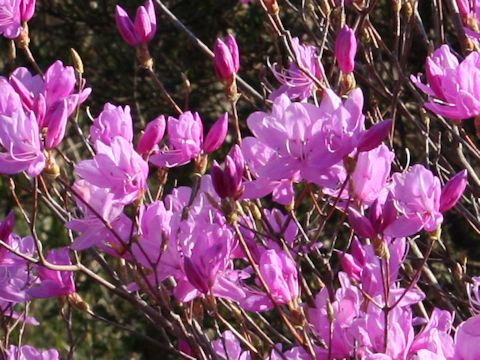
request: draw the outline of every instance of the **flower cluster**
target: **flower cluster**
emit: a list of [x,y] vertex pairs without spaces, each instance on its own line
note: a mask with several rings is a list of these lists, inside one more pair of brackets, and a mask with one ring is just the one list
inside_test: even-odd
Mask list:
[[[429,293],[419,280],[423,270],[430,279],[429,256],[442,245],[441,230],[447,214],[461,199],[468,186],[468,171],[437,161],[435,170],[419,163],[402,167],[398,151],[384,141],[392,135],[394,121],[366,110],[368,95],[354,82],[355,58],[358,49],[355,31],[343,24],[336,32],[331,74],[336,76],[337,86],[330,86],[316,47],[285,36],[290,56],[286,69],[276,63],[269,68],[280,85],[265,96],[265,105],[241,119],[235,107],[240,96],[235,85],[240,67],[240,52],[233,35],[215,43],[213,64],[218,79],[225,83],[232,114],[224,113],[204,132],[206,123],[198,113],[188,109],[175,116],[160,113],[140,131],[130,106],[107,103],[84,132],[77,121],[81,106],[90,94],[80,71],[57,60],[42,74],[34,75],[25,67],[16,68],[9,77],[0,77],[0,174],[10,179],[10,189],[18,209],[32,232],[24,238],[14,232],[15,216],[11,211],[0,223],[0,308],[4,320],[39,326],[37,319],[28,315],[27,302],[55,297],[99,318],[77,292],[75,270],[126,300],[165,333],[169,349],[189,358],[248,359],[479,360],[480,315],[467,316],[444,299],[443,303],[427,301]],[[426,59],[427,85],[412,75],[411,81],[431,98],[424,106],[433,113],[457,120],[480,116],[479,87],[480,52],[472,52],[461,63],[445,44]],[[133,22],[119,5],[114,16],[122,39],[143,54],[141,60],[150,60],[146,45],[154,37],[157,23],[152,0],[139,7]],[[12,40],[32,16],[35,2],[0,0],[0,33]],[[38,234],[38,219],[45,206],[66,227],[69,241],[58,247]],[[0,350],[6,359],[60,359],[58,351],[11,344],[1,339]],[[71,118],[86,149],[74,161],[61,147]],[[480,313],[480,277],[473,277],[467,289],[470,312]],[[277,1],[262,1],[272,22],[280,28]],[[27,189],[33,207],[22,206],[23,197],[17,195],[16,183]],[[233,117],[237,129],[236,144],[229,135],[229,119]],[[185,170],[193,163],[192,182],[186,185]],[[421,267],[408,259],[412,248]],[[57,158],[63,167],[50,176]],[[461,2],[463,15],[474,11]],[[176,349],[169,336],[176,337]]]

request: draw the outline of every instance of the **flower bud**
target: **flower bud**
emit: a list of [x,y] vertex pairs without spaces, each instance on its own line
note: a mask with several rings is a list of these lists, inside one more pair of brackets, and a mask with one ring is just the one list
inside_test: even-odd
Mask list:
[[373,238],[376,234],[376,233],[370,222],[366,217],[362,215],[357,211],[350,208],[348,218],[349,222],[352,228],[358,236],[365,238]]
[[146,126],[145,131],[140,138],[138,143],[137,150],[140,154],[145,155],[151,152],[155,146],[161,141],[164,135],[165,131],[166,124],[165,117],[161,115],[150,122]]
[[336,39],[335,48],[335,54],[340,70],[344,73],[349,73],[353,72],[354,68],[354,59],[356,54],[357,48],[357,43],[354,31],[346,25],[339,31]]
[[227,44],[220,39],[217,39],[215,44],[214,51],[214,65],[217,76],[219,80],[224,81],[230,81],[234,75],[238,71],[239,65],[239,58],[238,47],[235,40],[233,36],[229,35],[226,40]]
[[65,134],[66,126],[68,117],[67,106],[67,102],[68,101],[64,100],[59,103],[49,117],[50,118],[47,130],[45,141],[45,148],[50,149],[54,148],[59,145],[63,138]]
[[36,0],[22,0],[24,1],[20,1],[20,15],[22,22],[26,22],[30,20],[34,14]]
[[124,9],[117,5],[115,13],[115,17],[117,28],[125,42],[134,47],[149,42],[154,37],[156,30],[156,17],[153,4],[151,0],[147,0],[144,6],[140,6],[137,10],[135,19],[133,23]]
[[243,192],[243,185],[242,183],[244,167],[244,158],[238,145],[235,145],[230,154],[226,158],[223,170],[215,160],[211,172],[212,180],[214,188],[219,196],[222,198],[230,197],[236,200],[240,197]]
[[217,150],[221,146],[224,141],[227,134],[228,128],[228,113],[226,113],[218,119],[213,125],[209,131],[202,146],[203,151],[207,154],[209,154]]
[[458,201],[462,195],[465,189],[468,182],[468,178],[467,171],[463,170],[464,171],[459,172],[446,183],[441,192],[440,202],[440,206],[439,208],[440,212],[444,212],[452,208]]
[[381,144],[383,140],[387,137],[391,129],[393,123],[391,119],[390,119],[379,122],[367,130],[362,136],[359,142],[357,149],[360,152],[364,152],[369,151],[374,149]]

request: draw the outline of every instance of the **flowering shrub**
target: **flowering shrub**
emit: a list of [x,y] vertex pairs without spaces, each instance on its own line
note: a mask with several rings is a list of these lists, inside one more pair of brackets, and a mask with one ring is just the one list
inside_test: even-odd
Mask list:
[[[476,237],[480,231],[480,216],[478,211],[480,143],[468,120],[472,118],[479,134],[478,75],[477,4],[473,1],[451,2],[436,20],[458,16],[454,30],[462,47],[455,52],[455,43],[446,41],[425,59],[426,84],[406,68],[414,23],[428,36],[414,2],[392,4],[397,26],[393,50],[389,49],[368,16],[377,4],[360,1],[323,2],[302,15],[306,26],[316,23],[310,38],[287,31],[282,14],[299,11],[293,3],[273,0],[241,1],[236,6],[246,9],[257,6],[269,23],[279,54],[268,66],[263,96],[242,78],[244,55],[233,34],[217,39],[211,52],[158,0],[148,0],[131,19],[120,3],[111,10],[121,39],[135,49],[137,66],[152,79],[167,106],[143,126],[134,104],[105,104],[95,118],[84,104],[95,97],[95,87],[90,88],[81,56],[72,50],[72,66],[56,60],[43,72],[28,44],[35,31],[26,24],[34,16],[35,1],[0,0],[0,34],[25,53],[26,65],[10,53],[13,70],[0,78],[0,174],[13,209],[0,220],[0,304],[4,334],[0,342],[0,353],[4,359],[49,360],[74,357],[78,343],[71,313],[130,332],[181,359],[245,359],[480,360],[480,279],[466,260],[450,250],[456,234],[449,222],[455,213]],[[215,118],[189,107],[188,90],[183,103],[162,83],[149,50],[156,35],[158,11],[182,30],[212,58],[211,71],[221,88],[228,111]],[[28,344],[27,328],[50,326],[40,310],[30,311],[41,299],[56,299],[68,333],[68,348],[56,347],[45,338],[43,349]],[[86,281],[132,307],[136,324],[113,321],[98,312],[95,299],[82,285]],[[50,239],[44,225],[47,221],[62,223],[61,239]],[[379,72],[374,57],[379,49],[390,57]],[[410,150],[402,146],[411,132],[421,140]],[[147,324],[157,331],[149,333],[137,324]],[[389,69],[394,68],[395,82],[388,81]],[[445,151],[441,137],[451,142]]]

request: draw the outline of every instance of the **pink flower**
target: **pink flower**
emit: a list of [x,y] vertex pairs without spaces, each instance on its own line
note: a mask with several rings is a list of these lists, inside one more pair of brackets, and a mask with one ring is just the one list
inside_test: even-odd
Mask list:
[[31,346],[27,345],[22,346],[19,348],[13,345],[10,345],[7,351],[7,356],[6,360],[59,360],[60,358],[57,350],[55,349],[43,350],[39,350]]
[[335,44],[335,56],[339,67],[342,72],[346,74],[353,72],[354,68],[354,60],[356,53],[357,47],[357,43],[354,31],[346,25],[338,32]]
[[220,39],[217,39],[215,44],[214,51],[214,65],[216,74],[219,80],[224,81],[231,81],[232,77],[239,71],[239,53],[238,46],[234,37],[230,34],[226,37],[225,42]]
[[199,114],[188,111],[182,114],[178,119],[171,117],[168,118],[168,129],[169,149],[163,150],[151,157],[150,160],[156,166],[170,168],[186,164],[197,157],[203,152],[208,154],[218,149],[222,144],[226,135],[228,123],[228,118],[226,114],[218,119],[214,124],[208,133],[204,143],[203,128],[203,124]]
[[24,113],[19,97],[5,79],[0,79],[0,143],[4,150],[0,154],[0,173],[7,174],[14,174],[26,171],[28,175],[33,176],[39,175],[45,166],[45,157],[43,153],[43,147],[40,140],[38,125],[35,116],[33,112]]
[[[126,243],[130,235],[131,229],[131,220],[123,213],[124,205],[113,197],[116,197],[106,189],[95,186],[84,180],[77,180],[73,186],[76,195],[75,199],[77,206],[81,211],[84,216],[80,219],[73,219],[66,223],[66,227],[81,234],[77,237],[72,245],[72,249],[77,250],[83,250],[93,246],[97,246],[105,250],[111,248],[112,244],[119,249],[122,245],[115,236],[105,225],[103,221],[109,223],[122,240]],[[86,203],[92,207],[94,211],[89,208]]]
[[35,8],[35,0],[0,0],[0,34],[4,35],[6,38],[13,39],[17,38],[20,34],[22,23],[30,20],[33,15]]
[[286,254],[284,252],[271,249],[272,250],[265,250],[260,257],[259,266],[260,272],[266,283],[273,298],[277,304],[285,304],[290,302],[299,296],[299,288],[297,268],[295,262]]
[[243,191],[243,187],[242,183],[244,168],[244,159],[239,146],[235,145],[225,160],[224,169],[221,169],[217,162],[215,160],[211,171],[212,181],[216,192],[221,198],[225,198],[229,197],[237,200],[241,195]]
[[47,128],[45,143],[47,149],[55,148],[63,139],[65,133],[68,117],[75,111],[76,107],[85,101],[92,90],[88,87],[75,94],[76,86],[75,70],[70,66],[63,66],[62,61],[56,61],[47,69],[44,79],[38,75],[33,76],[26,68],[17,68],[11,75],[9,80],[11,85],[20,96],[24,109],[28,112],[33,111],[40,129]]
[[468,319],[460,324],[455,335],[455,359],[460,360],[476,360],[480,358],[480,348],[478,345],[480,338],[480,315],[477,315]]
[[252,355],[247,351],[243,351],[237,338],[231,331],[227,330],[222,335],[222,339],[219,339],[212,342],[212,346],[218,356],[222,359],[227,360],[250,360]]
[[112,139],[110,146],[105,145],[101,141],[97,141],[95,145],[97,153],[92,160],[85,160],[76,165],[75,169],[78,175],[92,184],[99,187],[107,189],[114,195],[116,199],[126,204],[131,203],[142,195],[146,185],[146,181],[148,174],[148,165],[139,154],[134,151],[133,145],[121,136],[117,136]]
[[[50,270],[42,266],[37,266],[37,270],[41,284],[28,290],[29,296],[33,298],[47,298],[61,296],[65,296],[75,292],[76,290],[72,272],[68,271],[60,271]],[[60,248],[62,249],[49,250],[46,260],[53,264],[60,265],[71,265],[71,263],[68,248]]]
[[254,136],[245,138],[242,144],[242,150],[246,161],[261,185],[257,186],[246,184],[245,198],[256,198],[264,196],[276,189],[279,181],[283,181],[282,185],[291,188],[291,183],[306,180],[328,188],[336,188],[343,173],[336,168],[346,155],[350,154],[355,148],[364,133],[364,118],[362,114],[363,96],[359,89],[355,89],[344,102],[330,90],[325,90],[323,99],[319,107],[305,103],[292,103],[285,94],[275,99],[271,114],[260,112],[255,112],[248,117],[247,123]]
[[422,165],[414,165],[403,173],[397,173],[393,175],[393,182],[392,193],[396,201],[397,207],[403,215],[387,228],[386,233],[389,234],[394,230],[398,230],[403,229],[403,236],[408,236],[418,231],[422,228],[429,232],[435,231],[441,224],[443,220],[443,216],[440,211],[440,205],[441,189],[440,180]]
[[[287,70],[279,71],[275,69],[275,64],[273,64],[272,71],[274,75],[282,85],[282,86],[273,92],[269,98],[274,99],[282,94],[286,94],[290,99],[295,99],[304,100],[311,96],[316,89],[316,83],[298,67],[295,62],[292,62]],[[293,50],[297,60],[302,67],[310,72],[310,74],[320,80],[323,78],[323,68],[317,56],[317,50],[314,46],[308,45],[301,45],[298,38],[292,38],[292,44]]]
[[458,60],[450,51],[449,45],[443,45],[426,59],[426,74],[428,85],[421,83],[420,76],[414,77],[412,74],[411,79],[415,85],[425,93],[433,98],[426,103],[425,107],[438,115],[457,120],[470,118],[480,114],[480,102],[477,98],[480,88],[480,81],[476,80],[480,77],[480,52],[472,52],[459,64]]
[[133,139],[132,119],[130,113],[130,108],[128,105],[123,108],[120,106],[115,106],[109,103],[106,103],[100,115],[95,119],[93,124],[90,128],[90,135],[91,139],[94,144],[98,141],[100,141],[106,145],[110,145],[112,140],[115,136],[119,136],[131,143]]
[[443,212],[447,211],[453,207],[459,200],[462,196],[468,182],[467,170],[463,170],[450,179],[445,185],[442,189],[440,201],[440,211]]
[[156,24],[156,16],[152,0],[146,0],[145,5],[137,8],[135,19],[133,23],[124,9],[118,5],[116,6],[115,17],[117,28],[125,42],[131,46],[135,47],[141,44],[145,44],[152,40],[155,34],[157,25]]
[[155,119],[151,121],[147,124],[144,132],[140,138],[137,147],[137,151],[141,154],[145,156],[159,147],[156,145],[161,141],[164,135],[165,131],[166,123],[165,118],[162,114]]
[[394,153],[389,150],[388,147],[382,144],[378,147],[368,152],[363,152],[359,154],[354,171],[351,175],[351,183],[353,188],[353,192],[358,200],[365,204],[370,204],[380,196],[382,192],[386,192],[386,183],[391,171],[391,165],[394,158]]

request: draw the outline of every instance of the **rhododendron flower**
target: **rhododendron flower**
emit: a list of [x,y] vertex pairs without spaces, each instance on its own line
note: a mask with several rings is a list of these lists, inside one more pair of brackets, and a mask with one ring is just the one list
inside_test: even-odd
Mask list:
[[419,76],[415,77],[412,74],[411,79],[420,90],[434,98],[425,103],[425,107],[436,114],[452,119],[461,120],[480,115],[480,102],[477,98],[476,94],[480,91],[480,81],[476,80],[480,77],[480,52],[471,52],[460,64],[456,57],[452,54],[448,45],[443,45],[426,59],[426,74],[428,86],[422,83]]
[[219,80],[224,81],[231,81],[233,77],[239,70],[239,53],[238,46],[234,37],[230,34],[225,38],[225,42],[220,39],[217,39],[215,44],[214,51],[214,58],[213,60],[216,74]]
[[85,88],[79,93],[74,93],[77,89],[76,84],[75,71],[72,66],[64,66],[62,62],[57,59],[47,70],[43,79],[40,75],[33,75],[25,68],[21,67],[16,69],[9,78],[10,82],[20,96],[24,107],[35,112],[40,128],[46,127],[48,128],[53,118],[58,117],[59,108],[66,102],[66,116],[68,117],[73,113],[77,106],[85,101],[91,92],[91,88]]
[[[336,291],[335,300],[332,304],[334,319],[332,341],[330,345],[333,358],[347,358],[352,355],[354,343],[352,331],[352,325],[359,314],[362,296],[358,288],[352,285],[345,274],[339,273],[339,279],[342,286]],[[328,292],[324,287],[316,297],[315,302],[315,308],[310,308],[308,312],[310,322],[321,339],[329,344],[330,332],[330,327],[329,318],[327,310]]]
[[290,181],[290,189],[291,183],[306,180],[321,186],[335,188],[339,182],[339,175],[334,168],[347,155],[353,151],[364,133],[364,118],[362,114],[363,96],[359,89],[355,89],[344,102],[330,90],[325,90],[323,99],[319,107],[305,103],[292,103],[285,94],[275,99],[271,114],[256,112],[250,115],[246,122],[255,137],[246,137],[242,143],[242,149],[246,161],[260,184],[246,183],[245,198],[256,198],[261,197],[275,190],[278,185],[278,181]]
[[222,335],[222,339],[219,339],[212,342],[212,346],[217,355],[222,359],[237,360],[250,360],[252,355],[247,351],[243,351],[237,338],[231,331],[227,330]]
[[38,176],[45,166],[45,158],[40,138],[38,125],[35,116],[32,112],[24,113],[19,97],[5,79],[0,79],[0,143],[3,148],[0,154],[0,173],[7,174],[15,174],[24,171],[31,176]]
[[13,345],[10,345],[6,353],[7,357],[6,360],[60,360],[59,354],[56,349],[43,350],[39,350],[33,347],[28,345],[24,345],[19,348]]
[[306,45],[301,45],[298,38],[292,38],[292,46],[296,59],[303,69],[306,69],[311,74],[309,76],[297,66],[295,60],[291,63],[288,69],[281,71],[275,69],[276,64],[273,65],[272,70],[273,74],[282,85],[270,95],[271,99],[276,99],[280,94],[285,94],[291,99],[305,100],[313,94],[317,87],[314,80],[310,76],[316,77],[319,81],[323,78],[323,68],[318,58],[317,51],[314,46]]
[[370,204],[380,196],[382,192],[386,192],[386,183],[391,171],[391,167],[394,157],[394,153],[389,150],[388,147],[382,144],[378,147],[368,152],[363,152],[359,154],[354,171],[351,175],[351,182],[353,190],[353,193],[358,200],[365,204]]
[[[81,234],[75,240],[72,245],[73,250],[83,250],[93,246],[97,246],[107,251],[112,246],[117,249],[121,249],[122,244],[111,231],[106,227],[104,222],[109,223],[120,238],[126,243],[131,231],[131,220],[123,213],[124,205],[118,200],[116,200],[114,195],[104,188],[100,188],[91,184],[84,180],[77,180],[72,187],[76,196],[74,198],[77,206],[81,211],[84,216],[80,219],[73,219],[66,223],[66,227]],[[94,210],[93,212],[90,207]]]
[[169,149],[161,151],[150,158],[151,163],[159,167],[174,167],[186,164],[203,152],[208,154],[218,149],[223,142],[226,135],[226,127],[228,123],[228,119],[225,114],[217,120],[210,130],[206,137],[207,141],[203,142],[203,124],[199,114],[188,111],[182,114],[178,119],[171,117],[168,118],[168,126]]
[[476,360],[480,358],[480,348],[478,345],[480,338],[480,315],[475,315],[477,316],[472,317],[461,323],[457,329],[455,336],[455,360]]
[[[429,232],[435,231],[442,223],[443,217],[440,206],[442,197],[449,200],[444,200],[444,203],[448,203],[451,208],[454,204],[450,197],[452,193],[457,186],[449,187],[451,190],[442,193],[440,180],[422,165],[415,165],[402,174],[397,173],[393,175],[393,181],[392,192],[399,210],[404,215],[399,218],[386,229],[385,234],[393,236],[407,236],[416,233],[422,228]],[[455,202],[459,199],[464,188],[463,181],[460,181],[461,192],[457,192],[453,195]]]
[[78,175],[92,184],[99,187],[109,189],[116,199],[126,204],[131,203],[142,195],[146,185],[146,181],[148,174],[148,165],[139,154],[134,151],[133,145],[121,136],[115,136],[111,142],[111,146],[107,146],[100,141],[96,142],[95,147],[97,151],[97,155],[91,160],[84,160],[77,164],[75,169]]
[[298,273],[294,261],[286,254],[282,251],[270,250],[265,250],[260,257],[259,268],[261,274],[265,281],[274,300],[278,304],[285,304],[295,299],[299,296],[299,292]]
[[109,103],[104,105],[103,110],[97,118],[95,119],[93,124],[90,128],[90,135],[91,139],[94,144],[98,141],[100,141],[106,145],[110,145],[114,137],[119,136],[131,143],[133,139],[133,132],[132,119],[130,113],[130,108],[128,105],[123,108],[120,106],[115,106]]
[[22,27],[22,23],[30,20],[34,13],[35,7],[35,0],[0,0],[0,34],[10,39],[14,39],[19,36]]
[[115,17],[117,28],[125,42],[131,46],[135,47],[136,46],[147,43],[152,40],[155,35],[157,25],[156,24],[156,18],[154,6],[152,0],[146,0],[145,5],[137,8],[135,19],[133,23],[124,9],[118,5],[116,6]]
[[[40,265],[36,267],[39,276],[40,282],[39,286],[34,287],[28,290],[29,296],[35,298],[46,298],[60,296],[65,296],[75,292],[76,290],[72,271],[62,271],[50,270]],[[46,260],[55,265],[71,265],[71,262],[68,248],[49,250]]]

